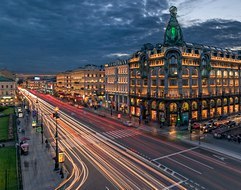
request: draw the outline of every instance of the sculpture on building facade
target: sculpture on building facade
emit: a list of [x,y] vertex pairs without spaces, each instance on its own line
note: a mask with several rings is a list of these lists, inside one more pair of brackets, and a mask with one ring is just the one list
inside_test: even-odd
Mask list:
[[177,8],[174,6],[173,6],[169,9],[171,17],[166,28],[164,39],[164,45],[167,46],[182,46],[184,44],[182,32],[181,27],[180,27],[178,22],[176,18],[177,12]]

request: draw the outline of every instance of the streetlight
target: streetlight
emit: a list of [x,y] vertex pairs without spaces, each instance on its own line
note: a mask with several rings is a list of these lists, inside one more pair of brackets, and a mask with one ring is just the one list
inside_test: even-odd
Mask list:
[[41,111],[40,115],[41,119],[41,133],[42,145],[43,143],[43,115]]
[[59,170],[59,165],[58,150],[58,127],[57,120],[59,117],[58,113],[59,109],[57,106],[54,110],[55,112],[54,111],[53,116],[56,120],[56,132],[55,136],[56,142],[56,153],[55,166],[54,170],[57,171],[55,170]]
[[36,100],[36,121],[38,125],[38,104],[39,106],[38,101],[38,97]]

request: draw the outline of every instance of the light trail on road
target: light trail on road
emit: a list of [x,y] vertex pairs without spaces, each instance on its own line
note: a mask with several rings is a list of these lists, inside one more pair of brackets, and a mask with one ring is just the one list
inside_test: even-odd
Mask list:
[[[152,167],[136,157],[122,147],[122,148],[118,145],[105,137],[97,133],[80,122],[76,120],[64,113],[60,111],[60,119],[58,121],[59,132],[61,138],[59,142],[68,149],[73,150],[73,146],[74,147],[84,154],[88,159],[90,161],[100,169],[105,176],[109,179],[120,189],[168,189],[169,186],[174,187],[177,189],[186,189],[180,185],[184,181],[177,180],[175,181]],[[54,107],[39,98],[39,102],[42,102],[40,109],[45,113],[51,113]],[[54,122],[48,121],[53,131],[54,128]],[[76,153],[71,153],[74,155],[77,157]],[[68,138],[68,141],[64,140]],[[69,145],[72,144],[72,147]]]

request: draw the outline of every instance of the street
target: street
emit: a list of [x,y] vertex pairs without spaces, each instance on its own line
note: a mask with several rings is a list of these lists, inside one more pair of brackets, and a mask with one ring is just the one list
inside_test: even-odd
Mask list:
[[241,175],[241,162],[228,156],[222,155],[214,151],[208,151],[197,146],[193,146],[182,141],[172,137],[172,135],[160,134],[157,131],[156,134],[146,133],[138,128],[128,128],[120,123],[108,118],[101,117],[94,114],[63,103],[50,96],[40,95],[39,96],[55,106],[59,106],[62,112],[63,111],[80,121],[93,130],[96,131],[112,141],[128,149],[132,155],[137,155],[156,165],[156,167],[168,175],[182,179],[182,185],[188,189],[238,189],[241,185],[239,179]]

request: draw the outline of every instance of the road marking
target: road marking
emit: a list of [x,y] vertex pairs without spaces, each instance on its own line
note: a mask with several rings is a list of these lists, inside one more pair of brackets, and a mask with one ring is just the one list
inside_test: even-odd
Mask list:
[[213,154],[213,156],[219,159],[220,160],[224,161],[226,158]]
[[188,149],[184,150],[174,153],[167,155],[157,158],[153,159],[152,161],[160,160],[161,159],[166,158],[179,154],[193,150],[199,148],[197,145],[196,147],[195,147]]
[[115,139],[127,137],[139,135],[141,134],[141,132],[136,130],[137,129],[122,129],[120,130],[116,130],[112,131],[104,132],[102,134],[107,136],[111,138],[111,139]]
[[168,190],[172,188],[181,184],[182,183],[186,183],[184,182],[188,181],[188,179],[184,180],[183,180],[175,183],[169,186],[164,188],[164,190]]
[[198,163],[208,168],[213,169],[214,169],[214,168],[201,162],[186,156],[182,154],[179,155],[188,159]]
[[187,168],[192,171],[197,173],[201,175],[202,173],[188,166],[173,159],[168,157],[168,159],[174,162]]

